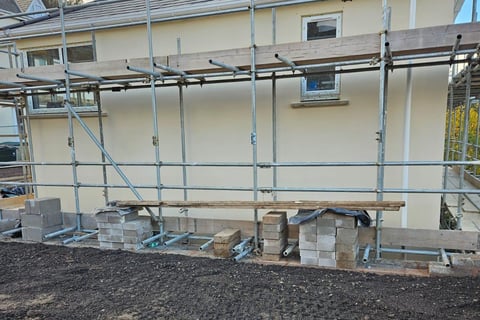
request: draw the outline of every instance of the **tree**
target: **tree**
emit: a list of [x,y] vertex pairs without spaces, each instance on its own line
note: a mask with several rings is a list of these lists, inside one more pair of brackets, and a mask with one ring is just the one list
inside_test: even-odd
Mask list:
[[[43,0],[43,2],[46,8],[57,8],[58,6],[58,0]],[[83,3],[83,0],[67,0],[67,5],[78,5]]]

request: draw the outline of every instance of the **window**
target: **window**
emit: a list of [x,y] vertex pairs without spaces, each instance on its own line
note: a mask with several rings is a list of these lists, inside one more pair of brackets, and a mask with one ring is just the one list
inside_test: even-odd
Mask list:
[[[62,104],[65,98],[65,93],[57,93],[54,89],[48,92],[35,91],[36,95],[32,96],[29,100],[32,112],[34,113],[51,112],[61,112],[65,111]],[[64,62],[62,48],[49,48],[45,49],[34,50],[26,52],[27,63],[29,67],[53,65],[60,64]],[[80,111],[95,111],[97,104],[95,100],[95,96],[93,92],[78,92],[72,91],[70,102]],[[69,62],[76,63],[94,61],[94,54],[92,45],[80,45],[66,48]]]
[[[307,72],[312,73],[319,72],[316,74],[309,75],[301,79],[302,100],[339,99],[340,75],[330,71],[334,71],[336,67],[325,67],[323,68],[309,68]],[[329,14],[319,16],[305,17],[303,20],[302,40],[307,41],[331,38],[339,37],[341,34],[341,14]]]

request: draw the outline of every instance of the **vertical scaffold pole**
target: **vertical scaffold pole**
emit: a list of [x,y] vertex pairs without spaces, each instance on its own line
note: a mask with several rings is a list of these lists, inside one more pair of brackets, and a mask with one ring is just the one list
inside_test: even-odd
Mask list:
[[[278,160],[277,131],[277,86],[276,75],[274,72],[272,75],[272,160],[275,164]],[[276,43],[276,10],[274,7],[272,10],[272,44],[275,45]],[[274,166],[272,174],[273,174],[273,186],[275,189],[278,185],[278,167]],[[278,200],[278,196],[276,191],[273,191],[273,200]]]
[[[68,122],[69,131],[68,144],[70,148],[72,167],[74,187],[75,206],[76,218],[76,223],[77,231],[81,231],[81,214],[80,209],[79,188],[76,156],[74,136],[73,121],[72,114],[71,110],[67,108]],[[71,99],[70,85],[70,81],[68,56],[66,36],[65,25],[64,13],[64,9],[66,4],[66,0],[59,0],[59,7],[61,23],[62,47],[64,67],[65,69],[65,89],[66,95],[65,100],[69,103]]]
[[[162,199],[162,186],[161,182],[160,161],[159,135],[158,122],[158,111],[156,95],[155,78],[152,74],[150,77],[151,92],[151,96],[153,119],[153,135],[152,139],[155,151],[156,172],[157,188],[157,198],[160,202]],[[150,70],[154,72],[153,41],[152,38],[151,15],[150,6],[150,0],[146,0],[147,24],[148,41],[149,49],[149,54]],[[162,211],[161,207],[158,208],[159,228],[159,233],[162,234],[164,233],[164,227]]]
[[[256,55],[255,32],[255,0],[250,0],[250,7],[251,49],[251,111],[252,121],[251,142],[252,146],[253,168],[253,200],[258,201],[258,169],[257,146],[257,119],[256,96]],[[255,248],[258,248],[259,244],[258,209],[254,209],[254,240]]]
[[[27,104],[27,99],[26,95],[22,95],[22,102],[24,106],[26,121],[25,120],[26,126],[27,140],[28,146],[29,160],[34,163],[35,159],[33,151],[33,142],[31,126],[30,119],[30,112],[29,107]],[[31,172],[31,176],[32,182],[36,183],[37,182],[36,175],[36,166],[31,164],[30,168]],[[36,198],[38,197],[38,189],[37,185],[33,185],[33,191]]]
[[[105,148],[105,143],[103,126],[102,111],[102,107],[100,97],[100,93],[97,89],[94,92],[95,97],[95,101],[97,101],[97,113],[98,117],[99,133],[100,143],[103,148]],[[107,166],[105,165],[106,159],[105,155],[101,151],[101,159],[103,164],[102,167],[103,182],[105,186],[103,190],[103,194],[105,201],[105,205],[107,205],[109,201],[109,190],[107,186],[108,185]]]
[[[450,146],[452,127],[452,121],[454,92],[454,88],[453,84],[449,84],[449,102],[447,108],[447,135],[445,145],[444,157],[444,161],[449,161],[450,156],[450,152],[451,144]],[[444,166],[443,179],[443,189],[446,190],[448,186],[448,166]],[[447,204],[446,198],[448,194],[444,193],[442,197],[442,206],[445,208]]]
[[[465,78],[466,76],[465,104],[462,142],[461,157],[460,161],[465,162],[467,155],[468,140],[469,134],[469,118],[471,103],[470,95],[471,93],[471,63],[466,67],[466,71]],[[457,210],[457,229],[462,231],[463,214],[462,210],[465,194],[461,193],[458,195]],[[461,164],[459,172],[459,188],[460,190],[464,188],[465,165]]]
[[[183,86],[181,83],[179,86],[179,103],[180,109],[179,107],[180,117],[181,136],[182,158],[182,163],[186,163],[186,144],[185,121],[185,112],[184,97]],[[183,186],[186,187],[188,182],[187,175],[187,167],[182,165],[182,176]],[[187,188],[184,188],[183,193],[183,197],[186,202],[188,199],[188,192]],[[189,209],[184,209],[187,210]],[[187,212],[188,215],[188,211]]]
[[[387,7],[387,1],[383,0],[383,31],[381,35],[381,48],[380,75],[379,98],[378,126],[377,137],[378,144],[377,165],[377,190],[376,201],[383,201],[384,196],[383,192],[384,186],[384,171],[386,135],[387,103],[388,81],[388,70],[387,61],[385,60],[386,54],[385,46],[387,33],[389,25],[389,10]],[[380,210],[376,212],[376,258],[377,260],[381,258],[381,241],[383,217],[383,211]]]

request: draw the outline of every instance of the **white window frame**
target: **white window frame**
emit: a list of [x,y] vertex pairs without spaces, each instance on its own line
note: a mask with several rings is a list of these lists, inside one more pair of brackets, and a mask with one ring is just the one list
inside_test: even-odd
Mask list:
[[[45,114],[66,113],[67,111],[66,107],[58,108],[39,108],[35,109],[32,96],[28,96],[27,101],[30,114]],[[34,51],[41,50],[57,49],[59,53],[60,64],[64,63],[63,51],[63,47],[53,46],[48,47],[38,47],[34,48],[24,49],[22,53],[24,62],[28,67],[28,59],[27,54]],[[76,112],[91,112],[98,111],[98,105],[88,105],[75,107]],[[90,41],[86,43],[77,43],[74,45],[68,46],[68,48],[78,47],[91,45],[94,51],[96,49]],[[49,94],[46,91],[45,94]],[[95,52],[94,53],[94,59],[95,57]]]
[[[301,77],[301,97],[302,101],[315,100],[319,100],[340,99],[340,74],[336,73],[335,76],[335,85],[333,90],[327,90],[307,91],[307,77]],[[336,38],[341,37],[342,31],[341,27],[342,25],[342,17],[341,13],[335,13],[331,14],[326,14],[304,17],[302,19],[302,41],[308,41],[307,36],[307,27],[308,23],[329,20],[336,20]]]

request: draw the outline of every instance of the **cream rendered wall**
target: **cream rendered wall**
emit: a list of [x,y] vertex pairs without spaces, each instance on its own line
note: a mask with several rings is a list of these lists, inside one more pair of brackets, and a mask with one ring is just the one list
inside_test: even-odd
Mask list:
[[[289,104],[300,100],[300,79],[278,81],[278,161],[376,161],[377,153],[376,133],[378,125],[378,72],[341,75],[341,98],[349,100],[349,106],[294,109]],[[192,86],[184,89],[187,133],[187,161],[252,161],[252,148],[250,144],[251,120],[250,82],[232,84]],[[133,90],[128,92],[102,93],[102,105],[108,116],[103,119],[104,123],[107,149],[117,161],[154,161],[150,90]],[[177,38],[181,38],[181,51],[185,53],[250,46],[249,13],[243,13],[154,25],[154,55],[176,54]],[[412,122],[411,160],[442,160],[448,67],[414,69]],[[351,2],[329,1],[277,9],[277,43],[301,41],[301,16],[341,12],[343,17],[342,30],[344,36],[381,31],[381,0],[364,0]],[[355,168],[279,169],[279,185],[303,187],[376,187],[376,168]],[[181,161],[178,88],[158,88],[157,93],[161,159],[165,161]],[[147,56],[148,49],[145,26],[96,32],[98,60],[122,59]],[[406,70],[397,70],[390,74],[387,131],[387,160],[402,160]],[[66,119],[34,120],[32,124],[37,145],[35,152],[36,159],[62,161],[69,161],[69,151],[66,145]],[[189,185],[233,186],[252,187],[252,169],[187,168]],[[258,161],[271,161],[272,140],[271,125],[271,83],[262,80],[257,87]],[[409,195],[409,227],[437,228],[439,219],[439,195]],[[417,27],[453,23],[453,1],[418,0]],[[411,168],[410,173],[410,188],[441,188],[441,168]],[[375,194],[317,193],[278,193],[279,200],[308,199],[330,200],[341,199],[375,200]],[[215,200],[252,199],[251,192],[203,191],[189,191],[189,199]],[[256,17],[257,45],[272,44],[271,10],[258,12]],[[78,160],[100,160],[99,152],[79,129],[75,127]],[[392,29],[408,28],[409,1],[388,1],[392,8]],[[152,185],[156,183],[154,168],[128,167],[124,170],[134,183]],[[37,180],[71,183],[71,169],[40,168]],[[102,190],[81,188],[81,210],[86,212],[103,204]],[[251,219],[251,211],[214,211],[190,210],[191,217],[205,216],[238,219]],[[62,196],[63,206],[68,210],[74,210],[73,190],[41,188],[41,195],[54,194]],[[162,184],[167,185],[182,185],[181,168],[162,167]],[[101,171],[88,168],[79,168],[80,182],[101,183]],[[386,173],[386,187],[401,188],[401,168],[387,168]],[[259,169],[259,186],[271,186],[272,169]],[[134,199],[128,189],[110,191],[110,199]],[[385,213],[385,225],[399,226],[400,213]],[[183,191],[164,190],[163,199],[182,199]],[[156,191],[141,190],[144,199],[156,199]],[[122,183],[116,174],[109,168],[109,183]],[[272,200],[272,194],[259,194],[259,200]],[[385,195],[386,199],[401,199],[401,194]],[[86,119],[96,129],[96,119]],[[434,6],[436,15],[429,14]],[[172,210],[165,213],[177,214]]]

